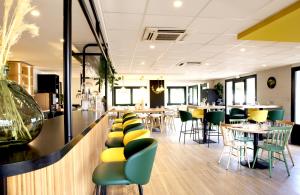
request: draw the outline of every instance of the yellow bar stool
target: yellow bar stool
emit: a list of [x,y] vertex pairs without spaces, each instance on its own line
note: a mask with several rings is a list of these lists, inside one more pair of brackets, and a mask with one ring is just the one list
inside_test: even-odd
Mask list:
[[123,131],[119,131],[111,132],[108,134],[108,138],[119,137],[123,137],[124,135],[124,131],[126,131],[128,129],[133,128],[133,127],[142,125],[142,120],[140,119],[131,119],[133,120],[126,121],[122,126]]
[[[124,147],[117,147],[115,148],[111,148],[104,150],[101,154],[100,158],[102,162],[119,162],[126,161],[126,159],[124,155]],[[130,142],[134,140],[145,138],[149,138],[150,136],[150,131],[146,129],[142,129],[144,130],[138,130],[129,132],[124,136],[123,143],[125,147],[129,142]]]
[[196,129],[200,130],[198,129],[200,129],[198,123],[199,119],[202,124],[204,117],[204,109],[194,109],[192,112],[193,121],[196,121]]
[[258,123],[263,123],[267,121],[268,114],[268,110],[256,110],[251,112],[249,117],[248,120],[250,120],[254,121]]

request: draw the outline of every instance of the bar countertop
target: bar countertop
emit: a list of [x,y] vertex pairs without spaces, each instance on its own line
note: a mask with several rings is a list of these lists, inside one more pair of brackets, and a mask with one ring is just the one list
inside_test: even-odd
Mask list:
[[16,147],[0,148],[0,178],[16,175],[36,170],[47,166],[53,164],[61,159],[84,137],[106,114],[101,115],[100,112],[88,111],[72,111],[72,125],[73,139],[67,143],[65,143],[64,134],[64,116],[59,116],[45,121],[41,131],[37,138],[36,138],[30,143],[26,145]]

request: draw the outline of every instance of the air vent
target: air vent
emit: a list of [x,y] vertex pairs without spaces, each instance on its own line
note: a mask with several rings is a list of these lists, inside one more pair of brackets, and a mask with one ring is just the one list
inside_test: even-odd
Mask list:
[[185,34],[185,30],[176,29],[166,28],[152,28],[146,27],[142,40],[147,41],[179,41],[183,38]]
[[181,62],[178,64],[176,65],[180,67],[187,66],[199,66],[203,63],[195,61],[189,61],[187,62]]

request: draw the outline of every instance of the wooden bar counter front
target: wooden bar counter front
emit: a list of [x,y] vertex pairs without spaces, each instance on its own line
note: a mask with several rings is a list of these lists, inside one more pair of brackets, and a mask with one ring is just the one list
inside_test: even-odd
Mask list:
[[[17,172],[26,172],[12,176],[7,176],[7,195],[81,195],[92,194],[94,190],[94,185],[91,178],[94,169],[99,162],[99,155],[103,148],[107,133],[108,125],[108,116],[89,111],[77,111],[73,113],[73,139],[68,143],[60,147],[56,145],[51,149],[53,143],[58,141],[53,139],[60,139],[60,136],[63,135],[63,115],[52,124],[45,123],[43,130],[48,131],[57,131],[57,128],[61,130],[58,136],[51,133],[47,136],[47,132],[42,131],[40,136],[49,137],[38,141],[39,137],[30,144],[30,147],[34,147],[39,148],[39,143],[47,141],[43,144],[49,145],[50,149],[45,149],[43,145],[40,150],[47,150],[46,154],[41,154],[37,150],[34,159],[26,159],[27,162],[23,161],[4,165],[1,158],[0,170],[0,174],[4,174],[8,175],[13,173],[3,172],[3,168],[6,166],[17,166]],[[32,171],[25,165],[24,171],[17,165],[24,162],[32,164]]]

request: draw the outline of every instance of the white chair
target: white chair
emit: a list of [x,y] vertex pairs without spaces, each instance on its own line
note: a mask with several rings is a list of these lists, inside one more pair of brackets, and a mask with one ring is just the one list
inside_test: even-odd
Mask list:
[[154,113],[153,113],[149,115],[150,117],[150,126],[151,130],[155,127],[159,127],[162,133],[163,129],[162,114]]
[[141,120],[142,118],[143,123],[145,127],[145,129],[148,129],[149,125],[149,115],[146,113],[138,113],[137,115]]
[[234,139],[234,131],[228,128],[229,127],[225,124],[221,124],[221,129],[223,140],[223,142],[224,146],[219,160],[218,163],[220,163],[222,159],[223,155],[227,148],[229,149],[229,155],[226,169],[228,169],[231,160],[231,156],[233,156],[234,155],[233,150],[235,150],[237,154],[236,156],[238,159],[238,163],[240,168],[241,152],[243,148],[244,150],[244,158],[246,158],[249,169],[250,167],[247,151],[247,144],[244,143]]
[[165,127],[166,131],[168,128],[170,131],[174,131],[175,133],[176,129],[175,126],[175,122],[174,120],[176,115],[176,111],[169,109],[165,111],[164,114],[164,119]]

